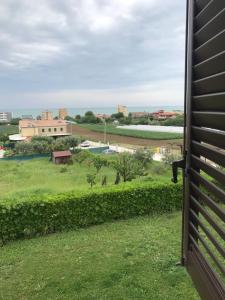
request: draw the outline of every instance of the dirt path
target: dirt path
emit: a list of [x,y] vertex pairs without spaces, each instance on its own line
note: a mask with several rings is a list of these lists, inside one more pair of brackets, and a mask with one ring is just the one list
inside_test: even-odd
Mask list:
[[[109,134],[107,134],[107,141],[111,144],[117,144],[125,146],[146,147],[163,147],[161,146],[170,147],[177,147],[179,148],[182,143],[182,140],[178,139],[174,140],[150,140],[138,138],[124,136]],[[74,135],[78,135],[86,139],[92,140],[95,141],[102,141],[103,143],[104,138],[104,134],[100,132],[95,132],[90,130],[86,128],[81,127],[77,125],[73,125],[73,133]]]

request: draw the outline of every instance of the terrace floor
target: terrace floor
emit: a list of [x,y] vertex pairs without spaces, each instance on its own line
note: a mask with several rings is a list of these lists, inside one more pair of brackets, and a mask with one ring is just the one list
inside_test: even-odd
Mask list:
[[0,248],[0,299],[15,300],[35,299],[42,300],[59,299],[100,300],[151,299],[155,300],[162,299],[194,300],[199,298],[185,269],[175,265],[179,261],[180,249],[180,239],[181,217],[179,212],[160,216],[143,217],[110,223],[70,232],[60,233],[34,239],[17,241]]

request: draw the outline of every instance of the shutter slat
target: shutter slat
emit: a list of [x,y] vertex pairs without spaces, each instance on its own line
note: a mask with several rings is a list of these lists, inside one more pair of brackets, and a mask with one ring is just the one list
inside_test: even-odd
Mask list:
[[221,73],[225,71],[225,51],[223,51],[215,56],[194,66],[194,76],[196,80],[201,79],[205,77],[210,77],[208,76],[214,75],[218,73]]
[[212,0],[196,0],[196,6],[195,11],[196,9],[196,14],[199,13],[200,13],[200,11],[204,9],[211,1],[212,3]]
[[197,47],[203,44],[225,29],[225,21],[224,23],[225,17],[225,9],[224,9],[221,11],[212,19],[206,24],[200,30],[196,32],[194,37],[195,39],[195,46],[197,46]]
[[195,93],[195,95],[199,95],[212,93],[216,93],[223,92],[225,87],[225,72],[224,72],[204,78],[193,82]]
[[200,110],[207,111],[205,110],[212,111],[225,111],[225,92],[222,93],[212,94],[198,96],[194,96],[193,98],[192,105],[193,110]]
[[196,112],[195,110],[192,114],[192,121],[193,125],[195,125],[208,128],[216,129],[220,130],[225,131],[225,113],[215,112]]
[[192,127],[192,138],[195,140],[202,141],[212,145],[218,147],[222,149],[225,149],[225,132],[219,131],[217,131],[209,129],[193,126]]

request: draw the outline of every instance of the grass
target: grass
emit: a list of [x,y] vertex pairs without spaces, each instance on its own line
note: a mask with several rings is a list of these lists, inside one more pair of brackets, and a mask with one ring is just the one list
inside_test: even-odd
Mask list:
[[137,299],[172,300],[176,299],[183,300],[195,300],[199,298],[185,269],[176,265],[180,257],[181,221],[180,213],[176,213],[159,216],[143,217],[96,226],[86,229],[48,236],[34,239],[15,242],[3,247],[0,254],[0,280],[1,284],[0,299],[15,300],[43,300],[71,299],[78,300],[115,300]]
[[[113,134],[123,136],[133,137],[145,139],[156,140],[165,140],[178,139],[182,139],[184,135],[175,133],[159,132],[155,132],[126,129],[118,128],[115,126],[111,125],[107,125],[107,133],[109,134]],[[79,126],[98,132],[104,132],[104,125],[88,124],[81,124],[83,125],[79,125]]]
[[[50,163],[48,158],[41,158],[24,161],[0,161],[0,174],[1,172],[0,188],[1,192],[0,197],[0,203],[4,198],[8,201],[15,201],[15,199],[25,200],[29,200],[29,196],[35,194],[55,193],[74,190],[73,191],[81,192],[91,189],[86,180],[86,175],[96,170],[84,162],[81,166],[77,163],[68,166],[60,165],[56,165],[51,162]],[[155,181],[159,180],[168,182],[171,176],[171,172],[170,168],[165,168],[162,163],[154,162],[149,166],[148,173],[150,174],[146,177],[137,178],[135,181]],[[103,167],[97,176],[97,185],[92,189],[101,188],[101,182],[103,175],[107,175],[108,186],[114,184],[116,173],[111,167]],[[107,155],[103,157],[110,159]]]

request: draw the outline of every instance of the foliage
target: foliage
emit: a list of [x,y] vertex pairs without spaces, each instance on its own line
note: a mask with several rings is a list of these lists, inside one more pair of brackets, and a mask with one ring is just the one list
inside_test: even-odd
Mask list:
[[[117,128],[116,126],[112,125],[107,125],[107,133],[109,134],[113,134],[123,136],[133,137],[146,139],[155,140],[165,140],[178,139],[182,139],[184,135],[176,133],[158,132],[144,131],[129,129]],[[104,132],[104,127],[103,125],[91,124],[82,124],[80,126],[96,132]]]
[[33,152],[33,144],[30,142],[18,142],[20,143],[16,143],[15,148],[15,152],[18,154],[29,154]]
[[104,175],[102,179],[102,186],[106,186],[107,184],[107,175]]
[[134,155],[135,159],[136,159],[141,163],[142,163],[145,168],[149,163],[151,163],[153,160],[153,152],[151,150],[147,149],[137,149]]
[[151,183],[130,183],[125,185],[116,186],[109,188],[95,190],[95,192],[84,193],[79,195],[75,192],[69,192],[58,194],[40,194],[36,193],[30,200],[19,203],[15,202],[11,204],[3,203],[0,204],[0,238],[4,244],[7,240],[9,240],[40,235],[63,230],[88,226],[93,224],[97,224],[116,219],[123,219],[135,216],[153,213],[161,213],[173,211],[181,208],[182,192],[182,185]]
[[184,115],[182,114],[175,117],[176,118],[171,118],[164,121],[163,121],[162,125],[167,126],[184,126]]
[[54,138],[53,137],[43,136],[33,136],[31,140],[33,142],[45,142],[49,144],[49,145],[53,143],[54,142]]
[[139,162],[132,154],[124,152],[125,153],[120,153],[112,163],[113,168],[116,170],[123,179],[124,182],[128,181],[132,181],[134,179],[138,176],[141,176],[145,175],[145,171],[142,163]]
[[81,151],[75,154],[74,157],[74,161],[80,164],[80,165],[88,159],[91,159],[89,158],[93,156],[93,154],[89,151],[85,150],[81,150]]
[[103,166],[107,166],[108,163],[106,159],[105,159],[99,155],[95,155],[91,160],[92,165],[94,166],[97,172],[98,173],[101,169]]
[[86,177],[87,178],[87,182],[91,187],[92,188],[95,184],[96,186],[96,174],[94,173],[90,174],[87,174]]
[[13,118],[10,123],[12,125],[19,125],[19,121],[22,119],[19,118]]
[[167,165],[171,165],[173,162],[174,161],[181,159],[181,155],[177,155],[172,153],[165,153],[163,159],[164,164]]
[[115,182],[115,185],[118,185],[119,184],[121,179],[120,178],[120,174],[117,170]]

